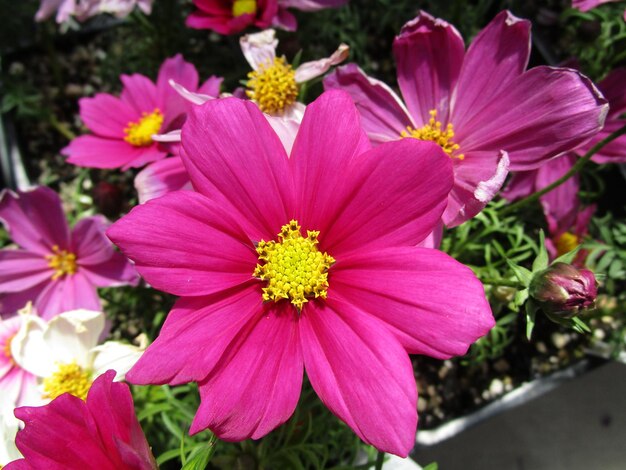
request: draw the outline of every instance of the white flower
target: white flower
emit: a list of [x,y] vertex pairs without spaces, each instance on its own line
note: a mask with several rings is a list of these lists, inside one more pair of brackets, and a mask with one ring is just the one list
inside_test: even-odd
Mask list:
[[98,345],[99,339],[105,329],[105,318],[102,312],[83,310],[76,310],[60,314],[47,323],[39,317],[31,316],[25,321],[11,343],[11,350],[14,360],[24,369],[38,377],[40,397],[46,402],[66,392],[84,399],[94,379],[109,369],[116,370],[116,380],[123,380],[126,373],[140,357],[144,348],[111,341]]
[[15,437],[18,430],[18,420],[14,418],[12,421],[0,419],[0,467],[1,467],[9,463],[22,457],[15,444]]

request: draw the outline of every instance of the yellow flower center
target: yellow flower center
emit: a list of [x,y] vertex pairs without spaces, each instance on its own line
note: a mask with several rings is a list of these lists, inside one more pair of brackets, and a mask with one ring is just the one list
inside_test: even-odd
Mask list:
[[11,351],[11,344],[13,339],[15,335],[11,335],[13,336],[8,337],[4,345],[2,350],[4,354],[9,360],[10,363],[14,365],[15,364]]
[[257,10],[257,5],[255,0],[234,0],[232,7],[232,13],[234,17],[237,17],[246,14],[255,14]]
[[558,257],[575,249],[580,243],[580,238],[576,235],[570,232],[564,232],[556,241],[557,257]]
[[320,252],[317,248],[319,231],[307,231],[307,238],[302,237],[297,221],[291,220],[289,224],[282,226],[281,231],[278,235],[279,241],[260,241],[256,249],[259,261],[265,263],[256,265],[253,276],[268,282],[267,287],[263,288],[263,300],[277,302],[282,299],[288,299],[299,311],[309,298],[327,298],[328,280],[328,270],[335,261],[329,254]]
[[453,139],[454,135],[453,125],[450,123],[443,129],[442,123],[437,120],[437,110],[430,110],[430,118],[427,124],[417,130],[408,125],[406,130],[401,132],[401,137],[411,137],[425,141],[431,141],[437,143],[449,156],[460,160],[464,159],[464,155],[457,152],[460,148],[458,144],[454,143]]
[[152,144],[152,135],[157,134],[163,124],[164,116],[158,108],[151,113],[144,112],[139,120],[135,122],[129,122],[127,126],[124,130],[125,135],[124,140],[130,144],[137,147],[148,146]]
[[50,376],[43,380],[44,398],[53,399],[65,393],[69,393],[81,399],[85,400],[92,383],[91,374],[86,371],[74,362],[65,364],[59,364],[57,370]]
[[263,112],[270,114],[275,114],[283,112],[287,107],[295,102],[298,95],[298,86],[295,80],[295,72],[290,64],[287,63],[284,57],[277,57],[270,63],[260,65],[259,69],[248,73],[248,78],[246,94],[251,99],[255,101]]
[[53,254],[45,256],[48,261],[48,266],[54,269],[55,271],[52,277],[53,281],[65,275],[71,275],[75,274],[77,270],[76,255],[66,250],[60,250],[59,246],[55,245],[53,247]]

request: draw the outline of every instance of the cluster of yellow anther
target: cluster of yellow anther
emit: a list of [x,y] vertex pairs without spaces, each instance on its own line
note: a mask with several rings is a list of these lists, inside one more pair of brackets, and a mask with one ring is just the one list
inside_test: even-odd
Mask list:
[[61,250],[58,245],[53,245],[53,254],[45,256],[48,261],[48,266],[55,270],[52,279],[55,280],[65,275],[71,275],[75,274],[77,270],[76,255],[66,250]]
[[287,107],[295,102],[298,95],[298,86],[295,79],[295,72],[290,64],[286,62],[285,57],[277,57],[273,61],[266,64],[261,64],[257,70],[248,73],[248,78],[246,94],[251,99],[255,101],[263,112],[270,114],[281,114]]
[[129,122],[127,126],[124,130],[125,135],[124,140],[130,144],[137,147],[148,146],[152,144],[152,135],[156,134],[159,132],[164,120],[164,116],[158,108],[151,113],[144,112],[139,120],[135,122]]
[[257,264],[252,276],[268,281],[267,287],[263,288],[263,297],[264,301],[287,299],[299,310],[311,298],[327,298],[328,280],[328,270],[335,261],[329,254],[320,252],[317,248],[319,231],[307,231],[307,238],[303,237],[300,232],[300,227],[297,221],[291,220],[289,224],[283,226],[278,236],[281,241],[260,241],[256,250],[263,264]]
[[69,393],[81,399],[85,400],[92,383],[90,374],[74,362],[65,364],[59,364],[57,371],[43,380],[43,387],[45,394],[45,398],[53,399],[65,393]]
[[232,6],[232,13],[235,18],[244,14],[255,14],[257,10],[257,4],[256,0],[234,0]]
[[437,110],[430,110],[430,118],[427,124],[417,130],[408,125],[406,130],[401,132],[401,137],[411,137],[426,141],[432,141],[436,143],[451,157],[462,160],[465,155],[457,153],[460,148],[453,140],[454,136],[453,124],[448,123],[444,130],[441,122],[437,120]]
[[11,351],[11,343],[15,335],[12,335],[6,339],[5,343],[2,350],[4,354],[9,360],[10,364],[15,364]]
[[555,243],[557,251],[557,256],[560,256],[573,250],[579,245],[581,241],[578,236],[570,232],[566,232],[559,236]]

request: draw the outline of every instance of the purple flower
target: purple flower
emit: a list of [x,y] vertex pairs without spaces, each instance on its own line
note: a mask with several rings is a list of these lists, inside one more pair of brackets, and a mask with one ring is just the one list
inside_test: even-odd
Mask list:
[[39,314],[46,319],[62,312],[82,308],[94,310],[102,309],[96,288],[134,284],[138,283],[138,277],[133,267],[121,253],[117,252],[104,234],[109,222],[102,216],[87,217],[78,221],[70,231],[63,212],[60,199],[56,193],[47,187],[40,187],[31,191],[14,193],[7,191],[0,193],[0,219],[5,225],[11,237],[18,247],[0,250],[0,312],[7,314],[22,308],[28,301],[32,301]]

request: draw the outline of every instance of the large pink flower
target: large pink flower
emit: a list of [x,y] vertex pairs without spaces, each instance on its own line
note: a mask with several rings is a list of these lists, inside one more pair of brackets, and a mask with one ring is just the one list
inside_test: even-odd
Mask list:
[[297,28],[296,17],[286,9],[292,8],[304,11],[312,11],[340,6],[348,2],[348,0],[192,0],[197,10],[191,13],[186,21],[187,26],[197,29],[210,29],[220,34],[232,34],[240,32],[249,26],[253,26],[263,29],[272,26],[292,31]]
[[33,470],[37,469],[58,470],[81,470],[85,469],[112,470],[155,470],[157,466],[146,439],[135,414],[132,398],[127,384],[113,382],[115,371],[109,371],[96,379],[90,389],[86,401],[69,394],[63,394],[47,405],[38,407],[23,407],[15,410],[15,416],[25,422],[25,428],[17,432],[16,444],[24,458],[9,463],[4,470]]
[[491,328],[494,322],[482,286],[469,269],[441,252],[414,246],[429,234],[441,216],[452,182],[451,161],[437,145],[408,138],[372,149],[348,94],[329,91],[307,107],[290,155],[255,104],[233,98],[214,100],[192,110],[182,130],[182,157],[196,191],[176,191],[135,208],[106,232],[133,261],[142,275],[154,287],[182,297],[170,313],[158,337],[126,377],[135,384],[199,382],[201,404],[190,429],[193,434],[208,427],[224,440],[259,438],[290,418],[299,398],[304,369],[321,400],[365,441],[383,450],[406,456],[413,444],[417,421],[415,380],[407,352],[443,358],[465,353],[469,345]]
[[79,101],[81,120],[94,133],[76,138],[60,152],[68,157],[68,162],[80,166],[100,168],[120,168],[140,167],[150,162],[165,158],[168,150],[152,139],[153,135],[180,128],[190,104],[175,91],[168,82],[172,80],[190,90],[213,95],[219,94],[220,78],[211,77],[198,89],[199,78],[195,66],[186,62],[180,54],[166,60],[160,68],[156,84],[141,74],[122,75],[123,90],[119,98],[109,94],[101,93],[92,98],[84,98]]
[[349,92],[355,101],[363,119],[363,124],[371,140],[376,143],[407,137],[437,141],[453,161],[455,183],[442,219],[447,226],[456,225],[474,216],[490,201],[501,187],[509,168],[516,171],[537,168],[542,162],[585,142],[602,128],[607,109],[606,102],[588,79],[573,70],[549,67],[538,67],[525,71],[530,54],[530,23],[503,10],[478,34],[466,52],[460,35],[453,26],[424,12],[404,26],[394,42],[394,52],[398,68],[398,82],[406,104],[385,84],[367,76],[354,63],[338,68],[324,80],[325,88],[340,88]]
[[103,234],[109,223],[101,216],[87,217],[78,221],[70,232],[57,194],[49,188],[40,187],[28,192],[13,193],[5,190],[0,196],[0,221],[4,222],[14,242],[18,245],[17,249],[11,248],[0,250],[0,312],[11,313],[24,306],[28,301],[32,301],[38,313],[46,319],[65,311],[82,308],[100,311],[100,302],[96,288],[134,284],[139,280],[135,270],[125,257],[115,249]]

